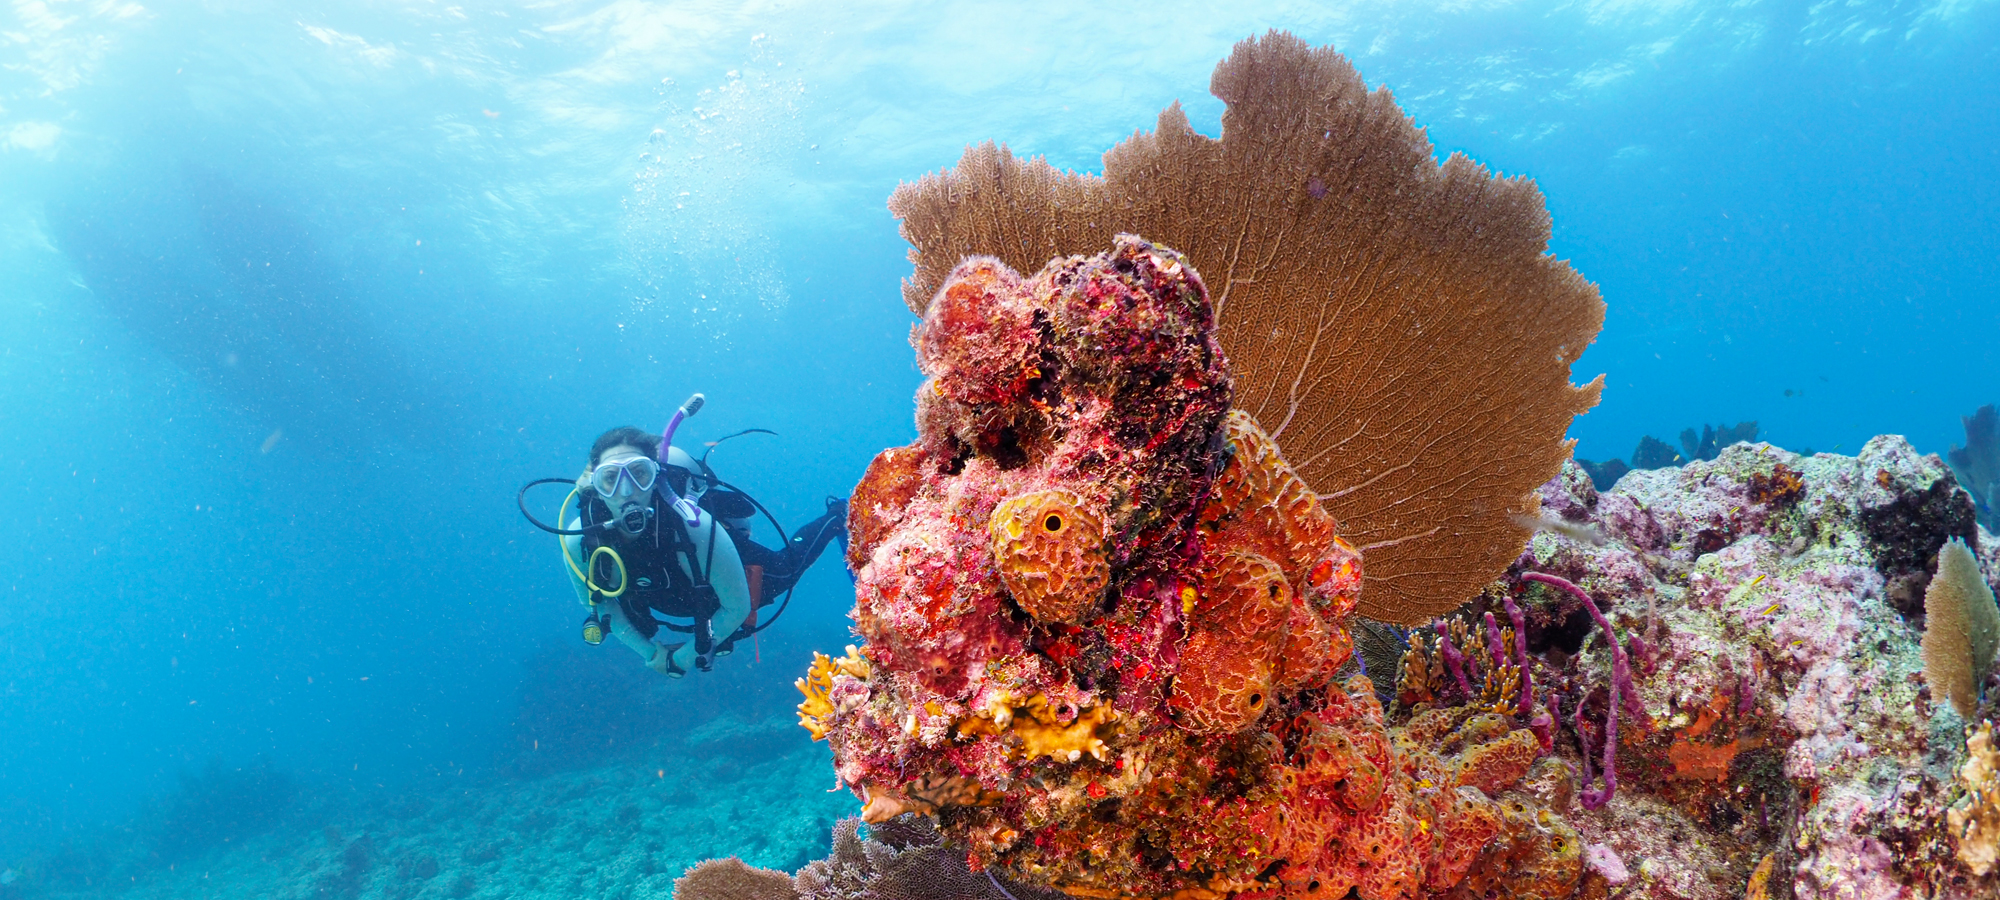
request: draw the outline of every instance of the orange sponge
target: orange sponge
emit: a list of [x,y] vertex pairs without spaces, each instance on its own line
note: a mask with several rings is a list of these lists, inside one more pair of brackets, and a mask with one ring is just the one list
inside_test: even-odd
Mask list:
[[1225,552],[1203,572],[1203,584],[1190,615],[1190,636],[1182,655],[1170,703],[1184,727],[1195,732],[1213,734],[1235,733],[1254,723],[1263,714],[1276,684],[1280,657],[1294,600],[1293,591],[1278,564],[1263,556],[1245,552]]
[[1248,413],[1232,409],[1223,426],[1234,456],[1218,477],[1203,515],[1203,524],[1212,535],[1211,546],[1229,546],[1259,553],[1280,562],[1293,583],[1305,584],[1311,568],[1335,541],[1336,523],[1319,502],[1318,497],[1284,460],[1277,446]]
[[885,449],[873,459],[849,500],[847,525],[849,534],[847,558],[850,569],[858,570],[867,562],[874,549],[902,520],[904,511],[922,484],[918,450],[909,446]]
[[1103,518],[1077,493],[1064,489],[1050,489],[1016,496],[998,504],[989,519],[993,555],[1006,588],[1021,608],[1042,622],[1078,623],[1104,595],[1110,576],[1105,552]]

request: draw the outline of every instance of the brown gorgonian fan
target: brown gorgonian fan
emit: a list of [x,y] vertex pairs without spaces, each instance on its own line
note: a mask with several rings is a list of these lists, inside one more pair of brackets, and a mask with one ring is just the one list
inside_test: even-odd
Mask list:
[[1161,113],[1156,131],[1136,134],[1104,155],[1104,176],[1060,172],[1040,159],[1024,160],[991,143],[969,148],[956,168],[901,185],[890,199],[916,268],[903,287],[907,304],[920,316],[946,275],[967,254],[992,254],[1019,271],[1034,272],[1053,257],[1099,252],[1123,231],[1186,253],[1209,287],[1234,378],[1234,404],[1262,422],[1364,554],[1365,584],[1358,613],[1389,622],[1414,624],[1462,605],[1516,558],[1528,533],[1516,517],[1535,512],[1534,488],[1556,474],[1573,444],[1563,439],[1570,420],[1596,403],[1603,379],[1573,386],[1569,370],[1601,328],[1604,307],[1594,286],[1546,251],[1551,226],[1539,192],[1528,178],[1498,178],[1460,154],[1437,165],[1429,142],[1384,89],[1371,92],[1345,57],[1280,31],[1242,42],[1215,70],[1210,89],[1227,103],[1220,140],[1193,132],[1178,103]]

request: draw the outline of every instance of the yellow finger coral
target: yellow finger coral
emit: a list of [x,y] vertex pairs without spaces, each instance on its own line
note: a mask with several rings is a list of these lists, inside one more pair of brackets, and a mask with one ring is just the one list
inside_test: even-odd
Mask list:
[[815,650],[813,661],[806,675],[794,682],[805,698],[798,706],[800,724],[808,730],[815,741],[822,740],[826,737],[826,726],[824,719],[832,714],[833,708],[828,696],[831,687],[833,670],[831,657]]
[[1044,756],[1060,762],[1077,762],[1085,753],[1101,761],[1107,759],[1108,748],[1104,739],[1115,733],[1117,714],[1108,704],[1082,709],[1066,703],[1052,703],[1046,694],[1038,693],[1022,702],[1002,691],[989,704],[987,708],[959,723],[956,730],[963,739],[990,735],[1008,738],[1008,756],[1024,763]]
[[798,706],[800,724],[808,730],[815,741],[826,739],[828,719],[835,710],[830,695],[835,674],[843,674],[865,681],[870,673],[869,662],[854,645],[848,645],[845,656],[836,659],[815,650],[813,661],[806,675],[795,681],[795,687],[806,697]]
[[1967,797],[1946,813],[1949,831],[1958,841],[1957,855],[1960,861],[1976,875],[1986,876],[2000,866],[2000,747],[1996,747],[1995,729],[1989,721],[1975,731],[1968,740],[1966,759],[1959,771],[1960,782],[1967,790]]
[[1016,496],[1000,503],[990,517],[991,548],[1005,587],[1019,605],[1036,619],[1047,622],[1076,623],[1100,601],[1110,578],[1104,546],[1103,518],[1075,492],[1063,489],[1049,489]]

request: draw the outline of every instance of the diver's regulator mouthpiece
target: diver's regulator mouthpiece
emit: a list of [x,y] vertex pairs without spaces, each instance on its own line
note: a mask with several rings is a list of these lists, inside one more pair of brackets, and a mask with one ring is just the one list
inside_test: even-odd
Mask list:
[[644,532],[654,512],[651,506],[645,507],[636,507],[629,509],[616,520],[618,528],[630,536],[636,536]]

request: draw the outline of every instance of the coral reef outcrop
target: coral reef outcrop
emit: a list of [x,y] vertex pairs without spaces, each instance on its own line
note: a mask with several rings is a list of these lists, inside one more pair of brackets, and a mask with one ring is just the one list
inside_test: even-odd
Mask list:
[[833,745],[837,775],[863,800],[863,820],[886,825],[913,814],[934,820],[947,846],[962,850],[971,869],[1081,897],[1349,896],[1380,900],[1501,891],[1517,897],[1565,898],[1582,878],[1584,843],[1527,785],[1546,745],[1513,716],[1517,710],[1441,710],[1392,729],[1367,677],[1339,678],[1354,651],[1348,626],[1365,589],[1363,557],[1257,420],[1229,405],[1231,383],[1202,276],[1176,251],[1121,234],[1107,253],[1059,258],[1027,277],[990,258],[967,259],[944,284],[912,338],[928,380],[919,393],[917,442],[880,455],[849,506],[858,557],[856,630],[866,643],[838,660],[821,654],[801,682],[801,723]]
[[[1054,377],[1030,351],[1036,329],[1103,321],[1104,308],[1055,311],[1045,320],[976,301],[975,278],[947,278],[966,257],[987,254],[1023,273],[1066,255],[1096,253],[1122,231],[1173,247],[1208,278],[1216,309],[1216,339],[1231,361],[1234,407],[1250,414],[1282,445],[1297,472],[1370,559],[1360,612],[1375,619],[1411,625],[1456,608],[1507,566],[1528,534],[1515,517],[1531,513],[1532,492],[1569,456],[1563,437],[1573,416],[1595,405],[1601,383],[1572,386],[1569,370],[1602,325],[1603,306],[1594,288],[1565,263],[1545,254],[1551,227],[1539,193],[1527,178],[1498,178],[1459,154],[1438,165],[1430,144],[1383,88],[1371,92],[1345,57],[1279,32],[1242,42],[1215,70],[1210,89],[1227,104],[1219,140],[1195,133],[1178,104],[1161,113],[1156,131],[1136,135],[1105,154],[1103,176],[1060,172],[1042,160],[1024,160],[991,143],[968,149],[956,168],[901,186],[890,199],[916,268],[903,290],[909,308],[933,322],[919,342],[954,404],[1033,393]],[[1120,367],[1171,347],[1131,320],[1103,359]],[[955,349],[944,333],[979,338]]]

